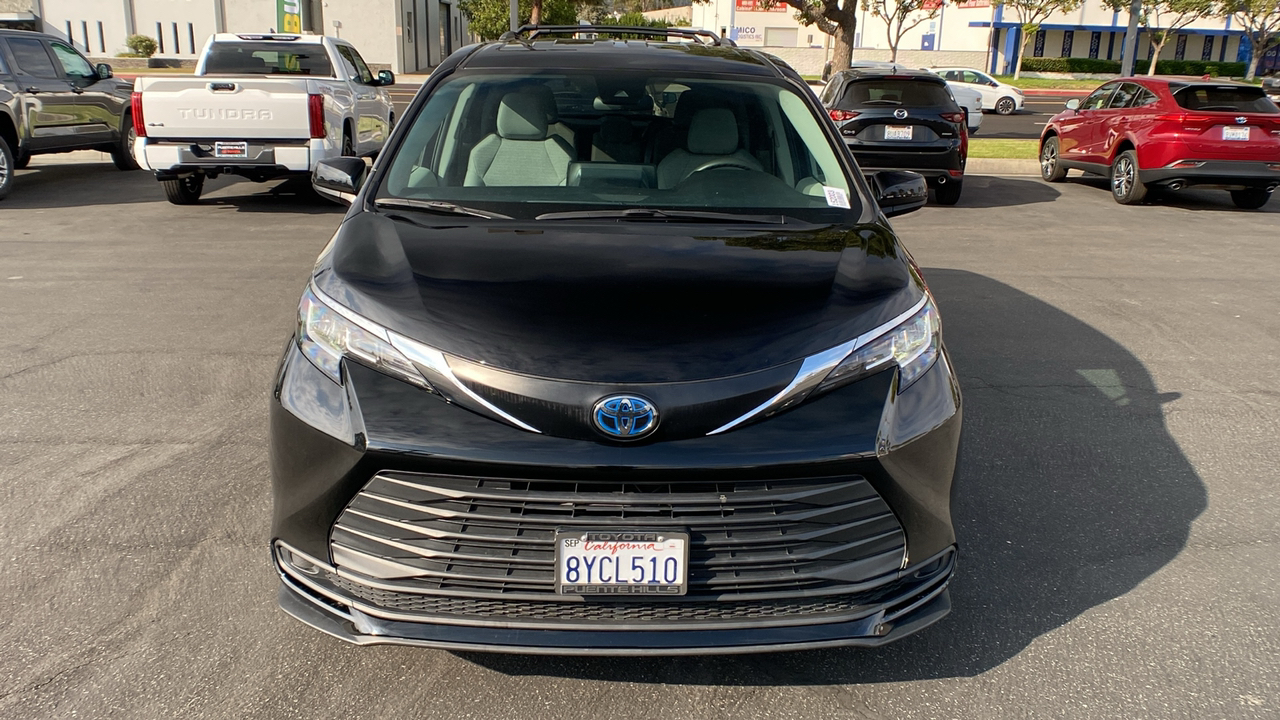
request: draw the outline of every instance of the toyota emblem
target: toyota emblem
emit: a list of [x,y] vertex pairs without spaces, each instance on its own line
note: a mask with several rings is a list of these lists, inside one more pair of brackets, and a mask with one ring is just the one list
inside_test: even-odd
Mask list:
[[656,429],[658,422],[658,412],[651,402],[639,397],[628,395],[617,395],[603,398],[595,404],[592,415],[596,428],[610,438],[620,440],[638,440],[650,434]]

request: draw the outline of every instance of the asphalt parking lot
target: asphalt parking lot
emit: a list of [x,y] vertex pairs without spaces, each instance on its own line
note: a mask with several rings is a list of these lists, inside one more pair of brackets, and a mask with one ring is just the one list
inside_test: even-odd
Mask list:
[[88,155],[35,159],[0,208],[0,553],[6,565],[0,591],[0,716],[16,718],[595,718],[603,715],[664,718],[1274,718],[1280,715],[1280,483],[1280,364],[1280,199],[1258,212],[1236,211],[1225,193],[1195,192],[1140,207],[1119,207],[1099,180],[1048,185],[1033,177],[969,177],[959,207],[928,207],[894,221],[937,295],[968,406],[955,518],[962,548],[951,616],[889,648],[723,658],[565,659],[461,654],[410,648],[348,646],[289,619],[275,607],[276,580],[268,561],[269,486],[266,461],[266,409],[272,374],[313,261],[342,214],[301,187],[213,181],[200,206],[169,206],[155,180]]

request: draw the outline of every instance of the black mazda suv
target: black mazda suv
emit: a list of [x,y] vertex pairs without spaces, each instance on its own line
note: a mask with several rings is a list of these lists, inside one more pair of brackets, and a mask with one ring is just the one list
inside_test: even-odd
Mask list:
[[887,67],[861,67],[837,73],[824,88],[821,99],[844,141],[864,171],[871,172],[882,169],[908,169],[924,175],[935,192],[937,203],[954,206],[961,196],[969,139],[965,111],[956,102],[944,80],[932,72],[891,65]]
[[274,509],[272,557],[282,581],[279,603],[289,614],[344,641],[562,655],[724,653],[888,643],[944,617],[956,552],[950,504],[961,426],[961,397],[929,287],[885,218],[921,207],[928,191],[916,173],[883,172],[864,179],[802,79],[781,61],[698,30],[625,29],[631,40],[578,39],[544,26],[456,52],[436,70],[414,100],[372,171],[358,157],[325,160],[312,176],[316,189],[351,208],[315,266],[275,380],[270,416]]

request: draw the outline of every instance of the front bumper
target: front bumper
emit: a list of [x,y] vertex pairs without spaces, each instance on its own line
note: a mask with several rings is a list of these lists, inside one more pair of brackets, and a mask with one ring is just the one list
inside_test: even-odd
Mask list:
[[[288,343],[271,406],[271,456],[275,501],[273,560],[282,579],[281,606],[293,616],[336,637],[359,644],[396,643],[458,649],[565,654],[690,654],[884,644],[939,620],[950,608],[946,590],[956,554],[949,503],[961,425],[959,389],[944,349],[936,365],[900,395],[894,391],[894,372],[884,372],[810,401],[781,415],[719,435],[628,446],[532,434],[472,413],[357,364],[347,364],[346,383],[339,387],[321,374]],[[586,600],[549,594],[539,579],[513,569],[506,585],[496,590],[491,576],[463,581],[439,582],[451,572],[416,557],[393,558],[381,574],[368,522],[407,523],[436,534],[444,528],[434,518],[457,514],[462,486],[442,480],[484,480],[489,498],[566,481],[598,486],[616,481],[637,488],[665,481],[707,485],[848,477],[867,487],[865,499],[887,509],[870,522],[890,523],[865,543],[880,543],[873,557],[824,568],[825,579],[806,576],[786,585],[739,587],[726,584],[690,588],[690,595],[669,601]],[[409,494],[391,500],[410,514],[374,518],[360,497],[386,474],[407,478],[438,478],[439,493],[402,481]],[[690,519],[695,548],[731,564],[736,558],[718,548]],[[395,572],[407,559],[429,568],[424,577],[404,579]],[[860,520],[817,508],[830,527],[858,525]],[[423,540],[424,555],[456,555],[464,551]],[[519,521],[549,511],[524,498]],[[848,501],[840,484],[822,494],[834,506]],[[462,520],[493,527],[493,508]],[[654,496],[652,489],[629,496],[637,509]],[[649,522],[614,514],[600,524]],[[290,556],[307,560],[306,573],[286,560]],[[516,533],[531,538],[536,526],[525,524]],[[719,503],[738,502],[729,488]]]
[[1166,167],[1140,170],[1140,180],[1145,184],[1158,187],[1177,186],[1208,186],[1226,188],[1236,188],[1275,187],[1280,185],[1280,162],[1207,160],[1185,159],[1178,163],[1199,163],[1193,167]]

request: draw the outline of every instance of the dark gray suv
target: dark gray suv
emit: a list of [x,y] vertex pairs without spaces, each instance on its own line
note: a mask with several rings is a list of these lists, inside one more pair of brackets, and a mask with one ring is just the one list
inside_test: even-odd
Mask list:
[[137,169],[131,150],[133,134],[130,102],[132,83],[114,78],[110,66],[103,64],[94,66],[70,44],[53,36],[34,32],[0,29],[0,200],[12,189],[15,170],[25,167],[32,155],[86,149],[95,149],[110,152],[115,163],[121,170]]

